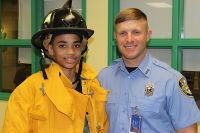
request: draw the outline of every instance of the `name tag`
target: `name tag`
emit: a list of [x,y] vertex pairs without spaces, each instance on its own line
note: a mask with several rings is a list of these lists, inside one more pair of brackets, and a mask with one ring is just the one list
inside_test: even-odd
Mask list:
[[129,133],[141,133],[142,123],[142,116],[138,115],[131,115],[130,122],[130,128]]

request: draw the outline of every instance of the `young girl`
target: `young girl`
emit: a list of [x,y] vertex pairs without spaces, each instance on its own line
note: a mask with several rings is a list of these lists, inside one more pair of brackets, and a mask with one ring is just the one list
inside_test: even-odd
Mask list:
[[100,87],[98,80],[96,79],[97,73],[90,67],[82,61],[84,52],[87,47],[87,40],[93,35],[93,30],[88,29],[82,16],[76,11],[71,9],[71,0],[65,6],[65,7],[53,10],[46,16],[42,24],[42,30],[33,35],[32,40],[32,44],[41,50],[43,57],[47,57],[46,50],[54,60],[48,68],[44,69],[43,65],[41,60],[42,71],[32,75],[16,88],[11,95],[9,101],[2,133],[81,133],[89,131],[91,133],[106,133],[108,128],[108,122],[105,110],[105,104],[107,93],[107,91]]

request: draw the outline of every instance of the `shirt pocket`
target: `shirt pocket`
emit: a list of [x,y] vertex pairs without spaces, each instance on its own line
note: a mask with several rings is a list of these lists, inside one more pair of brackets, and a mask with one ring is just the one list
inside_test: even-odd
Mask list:
[[150,99],[146,98],[136,97],[132,97],[131,106],[131,111],[132,109],[131,113],[134,114],[135,114],[135,110],[134,112],[136,105],[137,107],[137,114],[140,115],[145,116],[149,116],[158,115],[160,112],[162,106],[162,102],[158,100],[155,99],[155,100]]
[[115,110],[116,112],[117,106],[117,99],[116,94],[112,93],[108,93],[107,97],[106,106],[106,110],[109,117],[110,115],[110,114],[114,113]]

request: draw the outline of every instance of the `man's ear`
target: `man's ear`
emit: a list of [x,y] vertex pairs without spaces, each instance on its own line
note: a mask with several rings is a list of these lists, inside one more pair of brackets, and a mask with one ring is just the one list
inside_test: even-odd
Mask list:
[[49,45],[48,43],[47,48],[49,55],[54,56],[53,46],[50,44]]
[[147,43],[151,38],[152,32],[152,30],[148,30],[147,33],[147,41],[146,39]]

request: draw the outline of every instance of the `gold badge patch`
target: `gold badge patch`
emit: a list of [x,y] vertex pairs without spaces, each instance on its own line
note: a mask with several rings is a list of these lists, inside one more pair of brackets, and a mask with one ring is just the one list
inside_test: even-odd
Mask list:
[[181,90],[185,95],[189,97],[193,97],[191,92],[187,84],[187,83],[183,77],[182,76],[179,80],[179,83],[178,83]]

